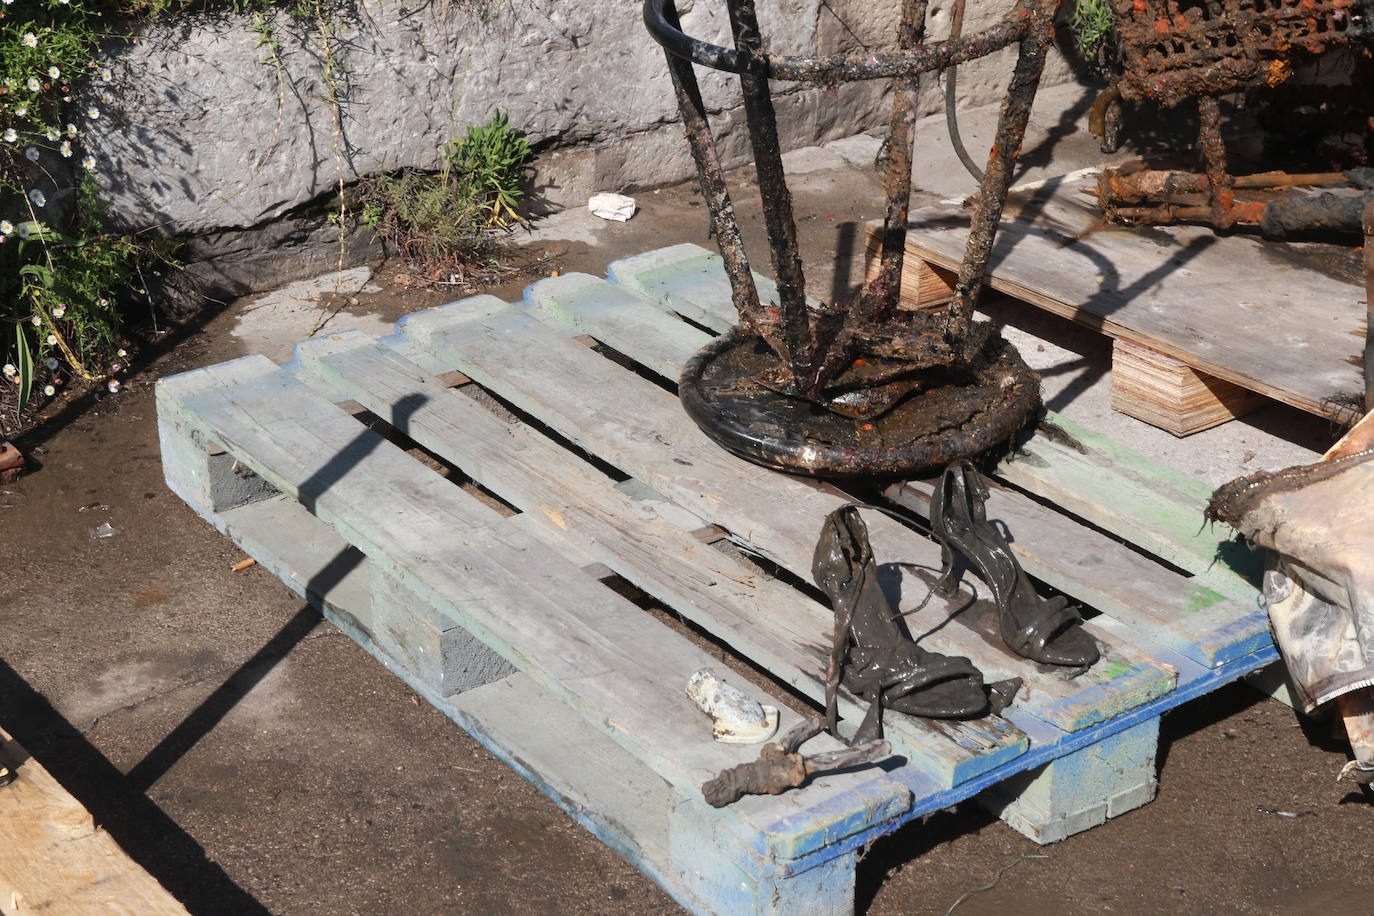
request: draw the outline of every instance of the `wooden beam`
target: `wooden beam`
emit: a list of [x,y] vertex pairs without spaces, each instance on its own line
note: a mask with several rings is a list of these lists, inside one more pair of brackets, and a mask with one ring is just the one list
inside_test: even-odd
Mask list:
[[17,774],[14,781],[0,791],[0,898],[0,913],[45,913],[156,916],[187,913],[186,909],[123,851],[108,833],[94,823],[91,814],[1,728],[0,741]]

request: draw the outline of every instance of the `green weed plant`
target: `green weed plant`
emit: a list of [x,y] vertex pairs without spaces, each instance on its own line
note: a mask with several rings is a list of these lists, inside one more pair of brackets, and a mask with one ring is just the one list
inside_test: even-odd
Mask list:
[[481,263],[489,253],[494,240],[520,222],[518,208],[524,192],[525,173],[533,154],[526,140],[510,123],[507,115],[498,110],[486,124],[468,127],[464,136],[446,144],[442,152],[443,168],[436,173],[409,168],[363,181],[355,194],[363,222],[418,267],[431,271],[471,267]]

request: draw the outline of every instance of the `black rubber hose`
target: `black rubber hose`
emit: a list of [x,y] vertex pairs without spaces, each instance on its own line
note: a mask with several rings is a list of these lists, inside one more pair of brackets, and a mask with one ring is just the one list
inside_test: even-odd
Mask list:
[[[945,73],[945,112],[948,136],[955,153],[971,176],[981,184],[985,173],[974,161],[967,151],[962,141],[957,118],[956,99],[958,65],[951,65]],[[965,0],[954,0],[949,41],[953,43],[961,38],[965,6]]]

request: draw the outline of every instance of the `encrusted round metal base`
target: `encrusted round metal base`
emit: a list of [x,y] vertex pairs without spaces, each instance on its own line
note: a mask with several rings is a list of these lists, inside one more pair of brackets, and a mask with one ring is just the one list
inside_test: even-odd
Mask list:
[[906,397],[888,412],[874,419],[853,419],[836,414],[809,401],[772,390],[759,382],[760,373],[777,363],[777,356],[759,338],[742,336],[736,328],[703,347],[685,364],[679,382],[679,397],[686,411],[708,436],[734,454],[770,468],[820,477],[913,477],[934,474],[957,458],[973,456],[1008,440],[1031,420],[1039,408],[1039,382],[1009,343],[1002,341],[997,355],[987,367],[977,371],[930,370],[925,388]]

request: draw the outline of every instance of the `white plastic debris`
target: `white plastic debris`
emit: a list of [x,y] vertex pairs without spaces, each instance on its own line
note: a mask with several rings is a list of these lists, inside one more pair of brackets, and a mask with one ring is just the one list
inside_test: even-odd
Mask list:
[[636,213],[637,206],[634,198],[614,193],[602,192],[593,195],[589,200],[588,207],[592,214],[604,219],[623,222],[628,220]]
[[736,744],[751,744],[766,741],[777,732],[780,714],[776,707],[763,705],[745,695],[742,691],[721,681],[711,668],[703,668],[689,677],[686,687],[687,696],[704,712],[714,719],[714,737],[717,742]]

